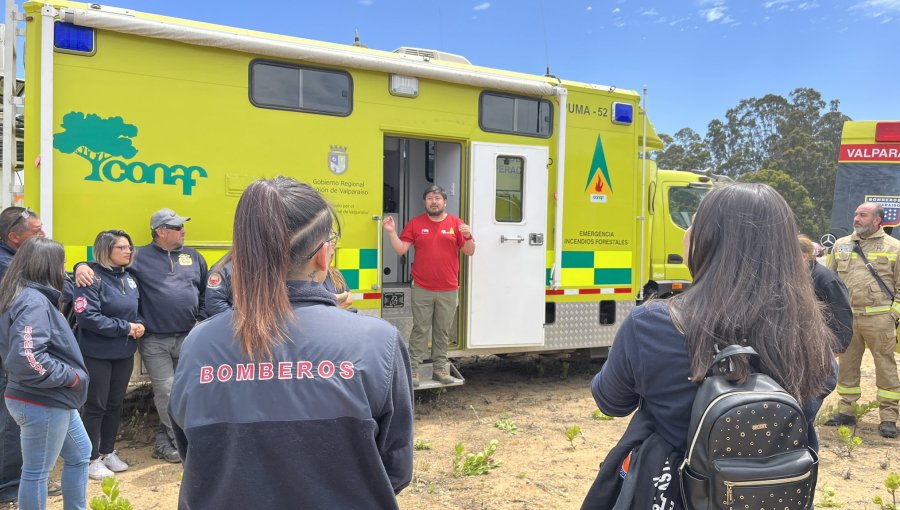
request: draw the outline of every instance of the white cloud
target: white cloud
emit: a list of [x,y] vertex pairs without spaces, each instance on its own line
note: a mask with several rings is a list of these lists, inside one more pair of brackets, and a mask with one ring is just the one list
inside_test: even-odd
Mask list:
[[671,21],[669,22],[669,26],[674,26],[682,23],[689,20],[691,18],[687,17],[683,17]]
[[477,5],[473,7],[474,12],[475,11],[483,11],[489,9],[491,5],[489,2],[484,2],[482,3]]
[[802,1],[797,4],[798,0],[769,0],[762,5],[767,9],[772,9],[780,11],[798,11],[796,10],[804,11],[820,7],[820,5],[814,1]]
[[641,15],[646,16],[656,16],[659,14],[656,10],[651,8],[642,12],[641,11]]
[[587,6],[586,9],[586,11],[592,11],[593,7],[591,6]]
[[871,17],[878,18],[890,13],[900,13],[900,0],[867,0],[853,5],[850,9],[863,11],[867,15]]
[[620,13],[621,9],[617,7],[610,11],[614,14]]
[[718,6],[712,8],[701,11],[701,13],[707,22],[715,22],[723,19],[726,15],[727,7]]
[[358,3],[363,6],[370,6],[374,4],[374,0],[359,0]]

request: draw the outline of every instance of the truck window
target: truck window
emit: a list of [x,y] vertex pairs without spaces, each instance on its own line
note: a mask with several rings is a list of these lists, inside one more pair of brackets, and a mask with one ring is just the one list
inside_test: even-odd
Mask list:
[[500,156],[496,159],[495,218],[496,222],[515,223],[522,223],[522,214],[524,157]]
[[546,100],[495,93],[483,92],[480,99],[479,121],[480,126],[483,131],[549,138],[552,131],[552,104]]
[[343,116],[349,115],[352,110],[352,79],[348,72],[314,68],[291,64],[256,60],[250,64],[250,102],[258,107]]
[[672,220],[676,225],[685,230],[690,227],[694,213],[696,212],[701,200],[709,190],[702,188],[674,187],[669,190],[668,198],[669,200],[669,210]]

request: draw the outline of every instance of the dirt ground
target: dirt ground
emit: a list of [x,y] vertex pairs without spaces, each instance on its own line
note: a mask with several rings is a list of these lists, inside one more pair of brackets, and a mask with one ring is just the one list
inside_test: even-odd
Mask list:
[[[398,497],[402,509],[577,509],[594,477],[599,463],[625,430],[628,418],[600,421],[591,417],[596,408],[589,390],[590,380],[601,364],[577,358],[567,362],[549,358],[508,360],[491,357],[463,360],[459,366],[467,381],[463,387],[417,394],[416,439],[421,442],[430,441],[430,448],[416,451],[413,483]],[[882,482],[892,470],[900,473],[900,439],[889,440],[879,437],[877,410],[864,417],[857,432],[863,442],[848,459],[834,428],[818,427],[822,445],[818,487],[831,486],[835,491],[834,500],[847,509],[876,509],[871,500],[874,495],[890,498]],[[136,510],[176,509],[181,467],[150,458],[150,444],[157,424],[151,409],[132,408],[119,445],[119,455],[132,465],[130,470],[118,476],[121,494],[130,500]],[[494,458],[503,464],[485,476],[454,476],[452,467],[456,443],[463,443],[466,451],[482,449],[494,438],[500,442]],[[874,371],[870,357],[863,364],[863,403],[874,399]],[[509,434],[493,426],[504,416],[517,425],[516,435]],[[564,431],[575,424],[582,430],[570,445]],[[62,510],[62,497],[51,498],[49,509]],[[89,497],[100,494],[99,482],[89,484]],[[817,505],[826,501],[822,493],[817,494]],[[833,394],[824,407],[837,403]]]

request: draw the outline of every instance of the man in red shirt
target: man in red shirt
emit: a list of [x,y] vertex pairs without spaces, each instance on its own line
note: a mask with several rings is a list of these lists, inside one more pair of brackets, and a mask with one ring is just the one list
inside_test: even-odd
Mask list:
[[431,357],[434,369],[432,378],[444,384],[452,384],[455,380],[448,373],[447,350],[450,330],[458,304],[459,252],[471,257],[475,250],[475,243],[471,233],[471,228],[460,219],[445,212],[447,194],[440,186],[430,186],[423,195],[426,213],[418,216],[409,221],[398,237],[393,217],[387,217],[384,221],[384,229],[388,234],[391,245],[398,255],[404,256],[413,245],[416,250],[412,270],[413,282],[411,293],[414,324],[409,340],[413,387],[419,387],[418,369],[427,352],[428,336],[432,339]]

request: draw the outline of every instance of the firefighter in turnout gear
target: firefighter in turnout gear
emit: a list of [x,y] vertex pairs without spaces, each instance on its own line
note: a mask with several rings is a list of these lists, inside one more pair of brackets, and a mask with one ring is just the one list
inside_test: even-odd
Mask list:
[[861,398],[860,365],[866,346],[871,352],[875,363],[877,394],[881,424],[878,430],[883,437],[892,438],[897,437],[898,402],[900,398],[900,384],[895,357],[897,342],[897,321],[900,316],[899,292],[900,288],[900,241],[886,235],[881,225],[884,218],[884,209],[877,203],[863,203],[856,209],[853,222],[855,233],[837,240],[827,265],[838,274],[848,288],[854,317],[852,339],[849,347],[839,358],[839,370],[837,390],[840,400],[838,412],[824,424],[831,426],[854,425],[857,419],[851,405]]

